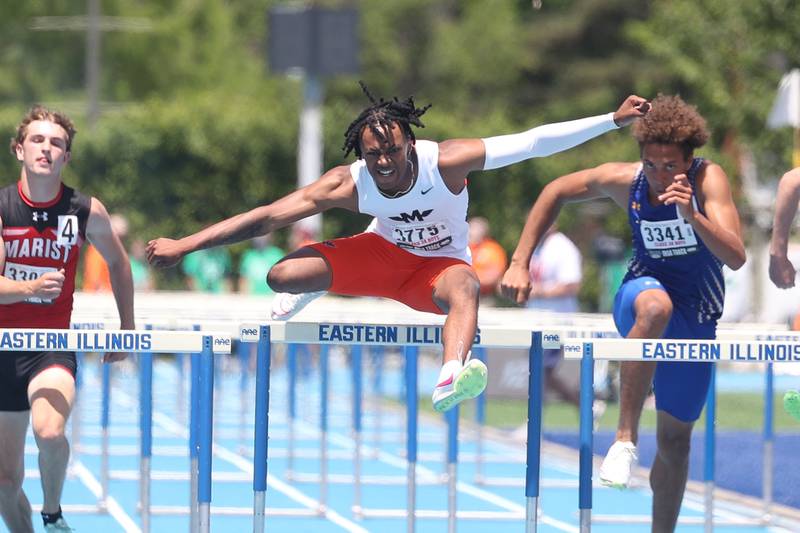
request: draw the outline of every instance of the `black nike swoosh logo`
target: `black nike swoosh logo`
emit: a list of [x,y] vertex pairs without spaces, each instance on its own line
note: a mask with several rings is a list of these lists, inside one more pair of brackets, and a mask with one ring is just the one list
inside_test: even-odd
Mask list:
[[421,194],[424,195],[431,191],[433,188],[433,186],[432,186],[429,188],[421,191]]

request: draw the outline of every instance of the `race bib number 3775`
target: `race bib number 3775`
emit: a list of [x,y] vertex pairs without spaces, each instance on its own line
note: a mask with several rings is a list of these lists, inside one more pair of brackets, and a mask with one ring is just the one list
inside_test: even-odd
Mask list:
[[392,231],[392,235],[395,242],[399,247],[409,249],[417,249],[429,251],[433,251],[438,250],[448,245],[452,242],[452,236],[450,230],[446,225],[439,223],[426,225],[394,228]]

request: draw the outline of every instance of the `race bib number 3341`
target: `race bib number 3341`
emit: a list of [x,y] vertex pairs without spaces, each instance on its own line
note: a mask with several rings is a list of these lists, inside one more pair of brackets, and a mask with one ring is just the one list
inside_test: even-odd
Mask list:
[[650,256],[655,258],[685,255],[697,251],[697,240],[693,229],[690,224],[680,218],[663,221],[651,221],[641,220],[640,229],[643,242]]

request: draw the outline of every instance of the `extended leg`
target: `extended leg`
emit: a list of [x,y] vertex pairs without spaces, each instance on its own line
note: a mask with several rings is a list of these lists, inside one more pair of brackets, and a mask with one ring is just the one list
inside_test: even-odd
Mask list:
[[42,512],[52,514],[58,512],[70,453],[69,444],[65,436],[65,425],[71,411],[74,400],[75,388],[73,376],[62,367],[53,366],[37,374],[31,381],[28,387],[28,392],[31,405],[31,416],[33,431],[39,450],[39,465],[44,499]]
[[664,411],[658,411],[657,441],[658,445],[658,452],[653,464],[650,475],[650,484],[653,491],[653,516],[652,529],[653,533],[674,532],[686,484],[688,473],[690,442],[693,423],[682,422]]
[[[630,480],[631,470],[638,457],[636,447],[638,440],[638,426],[645,399],[650,388],[655,370],[655,363],[630,361],[621,363],[620,376],[620,412],[615,442],[609,450],[601,466],[599,477],[603,484],[620,488],[626,488]],[[632,302],[623,298],[619,305],[629,305],[630,309],[614,311],[633,312],[634,321],[627,333],[626,338],[659,338],[663,336],[672,315],[673,307],[670,297],[661,287],[636,291],[632,295]]]
[[474,398],[484,390],[487,382],[487,373],[485,364],[476,359],[468,359],[477,328],[478,301],[480,284],[474,271],[465,265],[448,268],[437,281],[434,292],[434,301],[447,316],[443,331],[443,365],[433,396],[434,409],[445,412],[465,399]]
[[11,532],[33,532],[31,509],[30,503],[22,489],[24,474],[24,447],[27,428],[30,415],[29,411],[6,411],[0,413],[0,512],[6,525]]

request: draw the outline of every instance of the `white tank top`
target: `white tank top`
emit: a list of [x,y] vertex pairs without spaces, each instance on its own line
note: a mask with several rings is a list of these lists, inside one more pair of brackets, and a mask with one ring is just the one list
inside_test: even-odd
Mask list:
[[466,186],[457,196],[450,192],[439,173],[438,164],[438,144],[430,141],[417,141],[415,145],[419,165],[417,181],[409,192],[397,198],[388,198],[379,191],[363,160],[356,161],[349,168],[357,189],[359,212],[376,217],[365,231],[377,234],[401,248],[416,255],[428,257],[450,257],[460,259],[471,265],[471,256],[468,246],[468,230],[467,217],[468,195]]

